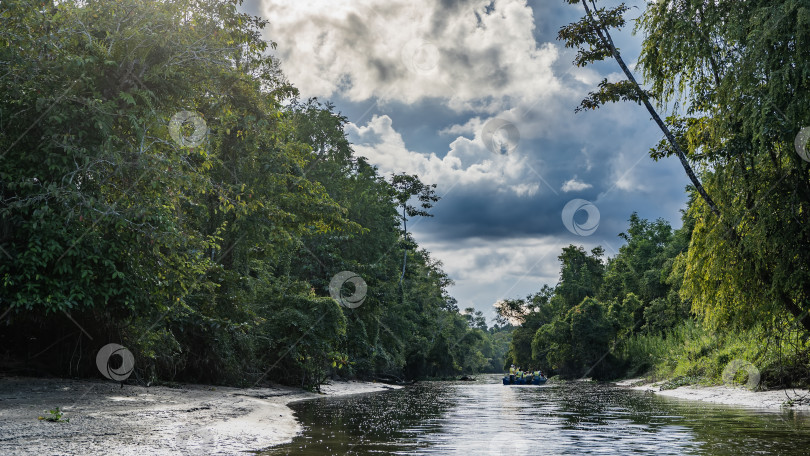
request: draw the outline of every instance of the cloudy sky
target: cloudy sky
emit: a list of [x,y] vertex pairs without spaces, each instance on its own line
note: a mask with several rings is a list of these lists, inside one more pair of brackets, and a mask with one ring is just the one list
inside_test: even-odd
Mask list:
[[[677,228],[685,201],[686,176],[675,158],[653,163],[647,152],[662,136],[640,105],[620,104],[576,115],[573,108],[602,78],[619,79],[619,68],[613,61],[581,69],[570,64],[575,52],[556,40],[558,28],[581,17],[581,6],[558,0],[247,0],[242,8],[271,21],[265,35],[279,44],[276,53],[289,80],[300,89],[302,96],[330,100],[350,121],[347,131],[357,154],[366,157],[385,174],[404,172],[418,175],[425,183],[436,183],[442,200],[433,209],[434,216],[408,224],[418,242],[442,262],[456,284],[451,290],[462,308],[472,306],[493,317],[493,303],[502,298],[522,297],[558,280],[560,248],[573,243],[590,248],[601,244],[613,256],[633,210],[648,219],[664,218]],[[614,37],[629,63],[637,59],[641,37],[631,35],[632,26]],[[628,17],[637,17],[641,10],[632,8]],[[643,0],[626,2],[641,8]]]

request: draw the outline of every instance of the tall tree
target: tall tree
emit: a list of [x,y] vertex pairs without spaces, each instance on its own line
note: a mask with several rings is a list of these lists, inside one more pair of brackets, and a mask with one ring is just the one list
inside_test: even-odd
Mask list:
[[[663,102],[680,101],[686,112],[669,119],[682,148],[710,172],[706,183],[724,209],[722,224],[710,223],[703,215],[704,208],[696,204],[692,209],[696,223],[685,276],[685,295],[694,299],[696,308],[713,324],[756,321],[774,310],[788,311],[810,332],[810,271],[806,266],[810,260],[810,165],[796,152],[807,145],[794,143],[802,127],[810,124],[810,84],[806,75],[810,72],[810,53],[804,43],[810,42],[810,7],[802,2],[783,0],[730,1],[666,0],[650,4],[638,23],[646,38],[639,64],[655,96]],[[661,157],[674,152],[668,143],[656,151]]]
[[608,102],[616,102],[622,100],[632,101],[643,104],[655,122],[665,135],[666,139],[679,159],[681,164],[690,180],[713,213],[719,217],[720,211],[701,183],[675,137],[650,101],[649,93],[641,87],[625,62],[610,33],[610,29],[621,29],[626,23],[624,15],[629,9],[624,3],[612,8],[597,8],[596,4],[598,0],[565,0],[570,4],[580,3],[584,8],[585,16],[577,22],[561,28],[557,39],[565,40],[566,47],[578,48],[578,52],[573,64],[583,66],[611,57],[617,62],[627,79],[623,81],[613,83],[605,79],[599,84],[599,90],[591,93],[582,102],[578,110],[595,109]]
[[[408,218],[417,216],[430,217],[434,216],[427,211],[440,199],[435,193],[436,184],[423,184],[416,175],[409,175],[405,173],[392,175],[391,183],[394,189],[394,198],[401,209],[401,218],[403,230],[403,241],[404,247],[402,271],[400,282],[404,279],[407,260],[408,244],[407,222]],[[414,198],[418,201],[416,206],[409,203]]]

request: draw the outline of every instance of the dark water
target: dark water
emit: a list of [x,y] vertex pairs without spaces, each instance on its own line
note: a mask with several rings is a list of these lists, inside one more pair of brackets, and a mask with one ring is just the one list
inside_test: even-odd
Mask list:
[[264,455],[326,455],[337,454],[360,455],[435,455],[598,454],[621,455],[629,454],[774,455],[810,455],[810,415],[791,411],[770,411],[746,409],[665,398],[606,385],[579,383],[538,386],[502,386],[498,377],[486,376],[476,382],[428,383],[395,391],[300,402],[292,405],[297,417],[305,427],[304,433],[289,444],[266,451]]

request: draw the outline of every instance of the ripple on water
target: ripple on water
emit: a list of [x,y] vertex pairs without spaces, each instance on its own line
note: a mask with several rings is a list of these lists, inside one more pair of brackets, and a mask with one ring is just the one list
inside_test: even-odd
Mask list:
[[810,454],[810,418],[805,414],[790,412],[765,412],[699,403],[678,401],[605,385],[589,383],[518,387],[501,385],[499,376],[481,376],[477,382],[428,382],[400,390],[303,402],[292,406],[306,430],[290,444],[268,450],[265,455],[323,455],[328,454],[377,455],[381,454],[424,455],[609,454],[654,454],[658,455]]

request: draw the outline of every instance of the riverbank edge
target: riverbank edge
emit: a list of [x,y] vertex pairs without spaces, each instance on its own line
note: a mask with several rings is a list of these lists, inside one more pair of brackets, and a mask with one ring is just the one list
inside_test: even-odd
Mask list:
[[692,385],[681,386],[673,389],[661,389],[661,387],[669,381],[654,381],[644,378],[633,378],[612,382],[617,386],[651,393],[662,396],[679,399],[759,409],[784,409],[810,411],[810,390],[793,388],[762,391],[752,391],[744,388],[725,385],[712,386]]
[[[321,386],[322,395],[290,387],[278,386],[255,388],[241,388],[186,384],[175,386],[134,386],[102,381],[13,377],[0,377],[0,442],[0,455],[30,454],[139,455],[233,454],[259,451],[291,441],[303,429],[288,405],[298,401],[376,392],[402,388],[398,386],[362,381],[340,381]],[[52,415],[47,411],[59,407],[70,422],[50,422],[39,418]]]

